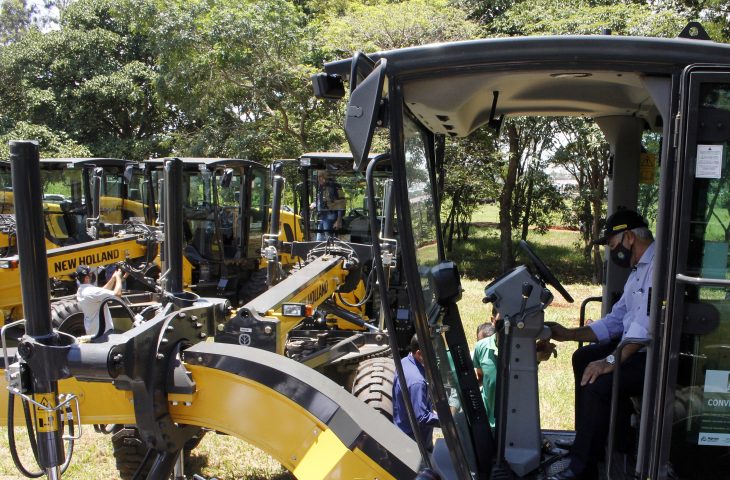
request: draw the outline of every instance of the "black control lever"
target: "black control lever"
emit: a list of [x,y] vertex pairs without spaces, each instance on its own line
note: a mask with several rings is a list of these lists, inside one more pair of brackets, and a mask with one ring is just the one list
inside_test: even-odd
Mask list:
[[524,314],[525,309],[527,301],[532,293],[534,286],[528,282],[524,282],[522,285],[522,300],[520,310],[518,317],[521,318]]

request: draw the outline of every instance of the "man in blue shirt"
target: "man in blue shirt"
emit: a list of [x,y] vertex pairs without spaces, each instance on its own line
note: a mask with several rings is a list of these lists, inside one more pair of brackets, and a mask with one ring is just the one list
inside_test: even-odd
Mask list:
[[615,352],[618,342],[624,338],[645,339],[649,338],[649,306],[653,273],[654,245],[653,236],[641,216],[630,210],[619,210],[607,219],[604,236],[593,243],[609,246],[611,260],[620,266],[632,269],[620,298],[613,306],[611,312],[601,319],[583,327],[567,328],[555,323],[550,324],[553,339],[559,341],[573,341],[596,342],[578,349],[573,356],[573,367],[576,385],[576,436],[571,451],[569,469],[553,476],[549,480],[591,479],[598,478],[596,468],[606,443],[609,424],[613,372],[617,363],[621,364],[620,397],[625,403],[628,397],[642,394],[646,356],[643,346],[631,344],[624,348],[620,359]]
[[[402,359],[402,364],[408,390],[419,430],[428,450],[431,451],[433,447],[433,428],[439,425],[438,415],[434,411],[433,404],[428,393],[428,389],[423,366],[423,359],[417,336],[413,335],[410,344],[410,352],[408,356]],[[393,421],[403,432],[415,439],[408,417],[400,385],[396,378],[393,387],[394,406],[393,411]]]

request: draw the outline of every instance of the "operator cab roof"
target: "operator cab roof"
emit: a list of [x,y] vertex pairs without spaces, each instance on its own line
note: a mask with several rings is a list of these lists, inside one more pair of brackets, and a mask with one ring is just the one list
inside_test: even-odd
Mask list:
[[211,170],[218,168],[248,167],[267,168],[267,167],[258,162],[246,159],[228,158],[187,157],[166,157],[164,158],[155,158],[147,160],[141,163],[148,165],[152,165],[156,167],[160,167],[168,160],[178,159],[182,161],[185,169],[198,169],[201,164],[206,166],[207,169]]
[[94,157],[92,158],[45,158],[40,160],[43,169],[61,169],[72,168],[95,167],[118,167],[123,168],[130,164],[137,164],[137,162],[132,160],[113,158]]
[[[655,105],[649,92],[652,78],[668,78],[688,65],[697,63],[730,64],[730,45],[701,40],[608,36],[554,36],[547,37],[500,38],[430,45],[376,53],[368,56],[374,60],[387,59],[387,75],[401,82],[404,101],[410,111],[429,129],[435,133],[463,137],[495,118],[502,116],[575,116],[582,117],[627,116],[643,118],[651,129],[661,128],[660,106]],[[326,64],[325,72],[349,77],[351,59]],[[497,91],[496,109],[491,111]]]
[[[354,162],[351,152],[309,152],[300,156],[298,160],[299,165],[304,168],[315,169],[326,169],[330,171],[347,172],[354,173],[353,161]],[[389,163],[383,162],[377,166],[376,171],[390,172],[391,168]],[[380,154],[370,154],[368,157],[368,162],[375,158]]]

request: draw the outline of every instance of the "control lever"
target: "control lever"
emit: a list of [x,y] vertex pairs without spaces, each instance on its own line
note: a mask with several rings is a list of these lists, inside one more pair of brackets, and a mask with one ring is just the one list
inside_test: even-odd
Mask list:
[[527,301],[532,293],[534,286],[528,282],[524,282],[522,285],[522,300],[519,314],[518,315],[519,319],[523,317],[526,306]]
[[553,296],[551,292],[547,288],[543,288],[541,293],[540,296],[540,300],[543,306],[543,308],[550,304],[553,298]]

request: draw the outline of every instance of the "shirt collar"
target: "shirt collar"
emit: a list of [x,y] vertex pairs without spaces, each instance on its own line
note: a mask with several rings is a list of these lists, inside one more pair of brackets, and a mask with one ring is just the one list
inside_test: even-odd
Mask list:
[[637,266],[641,264],[651,263],[653,260],[655,252],[655,242],[653,241],[647,248],[640,259],[639,260],[637,264]]

